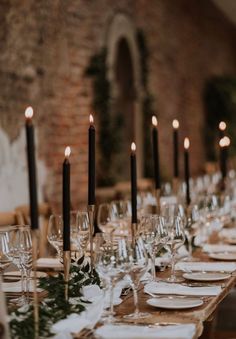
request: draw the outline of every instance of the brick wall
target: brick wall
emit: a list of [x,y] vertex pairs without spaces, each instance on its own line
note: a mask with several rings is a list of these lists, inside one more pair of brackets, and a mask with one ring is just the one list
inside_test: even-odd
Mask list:
[[205,157],[202,133],[204,126],[204,111],[202,99],[203,86],[207,78],[213,75],[236,73],[235,29],[209,0],[145,0],[99,0],[87,1],[83,0],[53,1],[37,0],[11,1],[5,0],[0,2],[0,126],[8,135],[12,142],[17,136],[24,122],[23,114],[26,106],[30,104],[35,108],[35,117],[39,138],[38,156],[44,161],[47,168],[48,177],[45,187],[45,198],[51,201],[55,209],[59,209],[61,202],[61,164],[63,160],[64,148],[68,143],[72,148],[72,198],[73,206],[78,206],[86,201],[87,193],[87,139],[88,117],[91,110],[92,95],[91,80],[83,76],[90,59],[104,44],[107,31],[112,18],[119,12],[125,13],[137,28],[142,28],[145,34],[150,54],[149,71],[149,88],[154,97],[154,106],[160,122],[161,153],[162,169],[170,175],[172,164],[171,146],[172,142],[170,133],[172,119],[177,117],[181,124],[181,138],[188,134],[191,139],[192,149],[191,161],[192,173],[197,174],[203,169]]

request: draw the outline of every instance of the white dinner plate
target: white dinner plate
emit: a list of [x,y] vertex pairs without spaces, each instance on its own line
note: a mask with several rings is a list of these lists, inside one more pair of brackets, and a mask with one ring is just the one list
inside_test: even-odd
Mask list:
[[230,261],[236,261],[236,252],[230,252],[226,253],[209,253],[209,257],[213,259],[219,260]]
[[232,276],[229,274],[225,273],[203,272],[195,272],[193,273],[187,273],[183,274],[183,276],[185,279],[197,281],[215,281],[224,280],[229,278]]
[[162,298],[152,298],[147,300],[147,304],[148,304],[155,307],[169,309],[185,309],[197,307],[202,305],[203,304],[203,300],[195,298],[191,298],[171,297],[164,297],[166,298],[160,297]]
[[[21,273],[18,271],[8,271],[4,273],[4,277],[9,278],[19,278],[20,280],[21,276]],[[46,277],[48,276],[47,273],[38,271],[36,273],[37,278]],[[34,273],[32,270],[31,272],[31,276],[33,279],[34,275]]]

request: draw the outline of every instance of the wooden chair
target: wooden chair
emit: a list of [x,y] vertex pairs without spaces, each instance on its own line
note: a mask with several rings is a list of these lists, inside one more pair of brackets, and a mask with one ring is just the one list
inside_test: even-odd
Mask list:
[[19,212],[16,211],[12,212],[0,212],[0,227],[2,227],[12,225],[22,225],[24,224],[24,220],[22,214]]
[[[40,233],[39,252],[39,256],[41,257],[46,255],[47,243],[47,238],[48,222],[49,218],[52,213],[50,206],[48,203],[40,203],[38,207],[39,216],[40,220],[39,219],[40,227]],[[30,210],[29,205],[22,205],[17,207],[16,207],[15,211],[23,216],[24,223],[28,225],[30,224]]]

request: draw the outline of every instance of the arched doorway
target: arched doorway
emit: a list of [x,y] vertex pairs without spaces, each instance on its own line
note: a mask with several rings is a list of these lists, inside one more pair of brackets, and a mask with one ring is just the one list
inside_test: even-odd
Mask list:
[[117,128],[119,128],[119,153],[115,159],[114,166],[116,181],[124,180],[128,180],[130,175],[129,166],[129,158],[128,156],[131,143],[136,140],[135,125],[135,94],[134,79],[133,66],[129,47],[126,39],[121,38],[117,45],[117,53],[114,68],[116,85],[117,91],[115,100],[113,100],[113,111],[114,119],[117,123]]
[[119,149],[112,165],[114,166],[113,171],[116,181],[128,180],[130,175],[129,164],[130,145],[132,141],[135,141],[137,146],[137,164],[138,176],[142,178],[143,172],[143,156],[142,105],[142,88],[140,78],[140,64],[139,55],[136,38],[136,31],[128,17],[122,14],[118,14],[114,18],[109,28],[107,39],[107,60],[108,78],[111,88],[111,112],[114,122],[119,130],[119,138],[117,138],[119,143]]

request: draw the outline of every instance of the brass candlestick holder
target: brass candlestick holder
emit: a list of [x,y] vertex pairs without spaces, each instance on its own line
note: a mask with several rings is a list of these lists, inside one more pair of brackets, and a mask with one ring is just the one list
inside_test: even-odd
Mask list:
[[161,206],[160,200],[161,194],[161,190],[159,189],[155,189],[154,196],[155,194],[156,200],[156,213],[159,214],[160,214]]
[[90,252],[91,268],[93,268],[94,264],[93,246],[93,237],[94,229],[95,211],[95,205],[88,205],[88,209],[89,223],[90,229],[89,234]]
[[132,242],[132,246],[134,249],[135,240],[137,232],[137,223],[132,223],[131,226],[131,232]]
[[174,177],[172,183],[173,187],[173,191],[174,195],[178,196],[176,195],[178,195],[179,187],[179,179],[176,177]]
[[0,275],[0,338],[5,339],[10,339],[10,334],[9,327],[7,319],[8,318],[4,292],[3,293],[2,286],[2,278]]
[[34,282],[33,287],[34,285],[33,292],[33,297],[34,317],[34,323],[35,335],[35,339],[38,339],[39,337],[39,311],[38,302],[37,283],[37,268],[36,266],[38,253],[39,239],[39,230],[37,229],[33,229],[31,230],[32,240],[32,250],[33,270],[33,280]]
[[70,274],[71,256],[71,252],[69,251],[63,251],[63,258],[64,272],[65,290],[65,300],[68,301],[68,286]]

